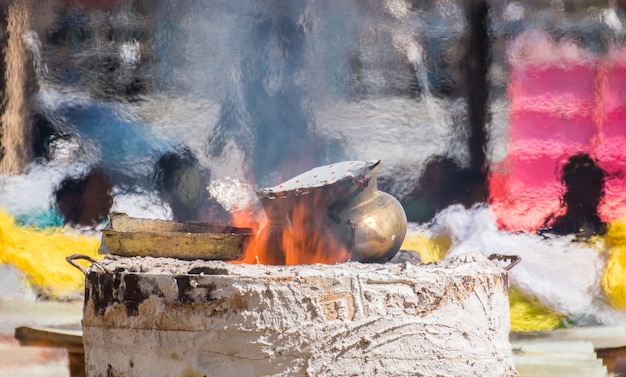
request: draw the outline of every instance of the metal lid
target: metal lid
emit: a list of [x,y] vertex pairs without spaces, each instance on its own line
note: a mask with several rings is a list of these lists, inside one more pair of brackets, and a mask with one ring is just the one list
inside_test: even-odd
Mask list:
[[291,195],[297,196],[307,194],[314,189],[335,184],[335,183],[350,180],[356,183],[369,179],[382,165],[380,160],[367,161],[369,162],[357,161],[346,161],[318,167],[303,173],[285,182],[273,187],[263,188],[256,191],[258,197],[262,199],[272,199],[284,197]]

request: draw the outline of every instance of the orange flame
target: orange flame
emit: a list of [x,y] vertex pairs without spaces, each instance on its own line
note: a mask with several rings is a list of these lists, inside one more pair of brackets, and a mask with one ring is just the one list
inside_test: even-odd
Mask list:
[[272,199],[272,201],[289,201],[280,204],[294,204],[288,207],[278,221],[265,218],[260,222],[253,220],[259,218],[259,214],[250,208],[234,212],[232,222],[234,227],[249,227],[253,229],[253,236],[246,248],[244,256],[237,263],[287,265],[323,263],[330,264],[345,262],[350,259],[350,253],[346,244],[335,237],[331,229],[324,198],[320,195],[309,194],[291,200],[282,198]]

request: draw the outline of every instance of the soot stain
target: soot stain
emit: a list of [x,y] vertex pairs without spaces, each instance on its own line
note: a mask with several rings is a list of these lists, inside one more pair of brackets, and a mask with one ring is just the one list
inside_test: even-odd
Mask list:
[[148,295],[144,294],[139,286],[140,280],[138,276],[129,274],[130,275],[123,275],[123,279],[125,284],[123,292],[123,297],[122,302],[127,307],[127,316],[134,316],[138,315],[138,308],[140,304],[148,298]]
[[149,297],[149,294],[143,292],[140,286],[140,278],[133,274],[121,274],[117,273],[113,274],[90,272],[87,278],[90,284],[86,290],[85,299],[93,301],[95,313],[98,315],[104,315],[106,309],[112,305],[121,303],[126,307],[128,316],[135,316],[139,314],[138,311],[139,305]]
[[87,277],[89,283],[85,292],[85,302],[90,299],[93,301],[95,311],[97,315],[104,315],[105,310],[116,301],[113,294],[114,286],[114,276],[104,273],[90,272]]
[[214,275],[229,275],[228,270],[227,270],[223,268],[201,267],[194,267],[188,271],[188,274],[192,274],[191,275],[195,274]]
[[[135,274],[123,274],[117,273],[113,274],[90,272],[87,278],[89,282],[85,291],[85,301],[93,300],[95,315],[104,315],[107,308],[115,304],[121,304],[125,306],[129,317],[138,315],[140,305],[152,295],[156,295],[163,298],[163,294],[156,283]],[[213,292],[217,289],[214,283],[197,285],[197,276],[178,275],[173,277],[176,282],[178,291],[176,300],[180,303],[190,304],[196,302],[216,302]],[[215,274],[219,274],[223,271],[214,271]]]
[[[216,301],[212,294],[216,288],[215,284],[192,285],[191,281],[197,279],[194,276],[180,275],[175,277],[178,289],[178,301],[182,303],[192,303],[198,301],[203,295],[207,302]],[[205,291],[202,294],[201,291]]]

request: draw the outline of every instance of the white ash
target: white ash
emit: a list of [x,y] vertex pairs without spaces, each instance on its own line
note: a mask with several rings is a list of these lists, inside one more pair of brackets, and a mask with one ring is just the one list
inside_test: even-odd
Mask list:
[[[235,264],[216,261],[183,261],[174,259],[108,257],[97,263],[122,275],[139,276],[141,289],[158,286],[158,294],[149,295],[135,308],[137,315],[129,315],[123,301],[108,306],[104,312],[95,311],[93,299],[86,303],[83,324],[88,376],[106,375],[107,371],[126,376],[155,375],[180,375],[184,372],[225,376],[387,376],[414,375],[515,376],[508,336],[510,325],[505,271],[478,254],[468,254],[433,264],[394,263],[382,264],[349,263],[330,265],[267,266]],[[197,284],[189,284],[185,293],[187,301],[181,302],[181,286],[177,282],[181,275],[191,276]],[[207,271],[203,273],[189,275],[190,271]],[[91,270],[104,275],[96,266]]]

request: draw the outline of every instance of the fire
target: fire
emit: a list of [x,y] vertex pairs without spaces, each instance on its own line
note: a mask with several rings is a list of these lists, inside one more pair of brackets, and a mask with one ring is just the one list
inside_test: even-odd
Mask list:
[[259,237],[260,235],[260,231],[266,227],[267,223],[266,217],[262,216],[250,206],[242,209],[235,209],[232,214],[231,222],[233,226],[243,228],[248,228],[252,229],[252,236],[247,244],[243,255],[241,259],[234,262],[234,263],[257,264],[261,263],[256,251],[257,245],[262,243]]
[[[324,263],[330,264],[348,261],[350,256],[347,246],[342,244],[333,234],[329,225],[330,219],[326,212],[326,205],[318,206],[320,200],[318,194],[311,207],[305,204],[308,201],[299,201],[294,207],[288,222],[282,233],[282,246],[285,253],[285,260],[287,265],[298,264]],[[325,209],[320,212],[319,208]]]
[[336,238],[329,224],[332,220],[328,217],[327,210],[328,206],[324,202],[322,195],[306,194],[295,198],[279,198],[271,200],[285,211],[265,208],[271,213],[260,221],[254,221],[260,217],[258,211],[249,208],[237,211],[233,214],[232,225],[239,227],[248,227],[253,229],[253,237],[247,245],[244,255],[237,263],[283,265],[311,264],[318,263],[331,264],[345,262],[350,259],[350,253],[347,245]]

